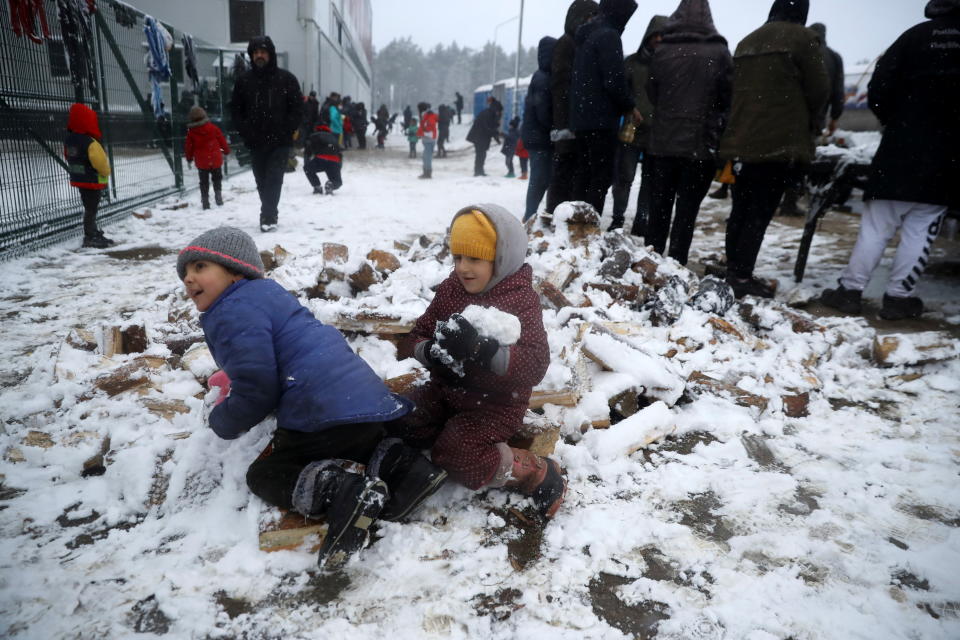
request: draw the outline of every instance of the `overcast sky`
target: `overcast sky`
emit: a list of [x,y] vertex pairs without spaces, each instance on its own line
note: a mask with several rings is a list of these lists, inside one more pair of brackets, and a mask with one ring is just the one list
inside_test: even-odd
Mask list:
[[[380,50],[393,39],[409,36],[424,49],[456,41],[459,45],[477,48],[494,39],[508,52],[516,49],[518,19],[496,28],[519,14],[520,0],[373,0],[373,43]],[[842,55],[847,66],[865,59],[873,60],[907,28],[924,20],[923,13],[927,0],[810,0],[809,23],[822,22],[827,25],[828,44]],[[711,7],[716,27],[727,39],[733,52],[738,41],[765,22],[773,0],[711,0]],[[522,41],[525,47],[534,46],[544,34],[556,37],[562,34],[564,17],[571,0],[525,0]],[[656,14],[670,15],[680,0],[641,0],[623,36],[624,51],[631,52],[636,49],[650,18]]]

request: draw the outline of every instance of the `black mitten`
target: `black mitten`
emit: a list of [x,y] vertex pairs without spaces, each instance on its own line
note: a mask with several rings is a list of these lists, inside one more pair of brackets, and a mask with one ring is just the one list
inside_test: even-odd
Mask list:
[[436,345],[447,352],[454,361],[463,361],[469,358],[473,353],[479,340],[478,331],[460,314],[455,313],[446,321],[438,325],[436,335]]

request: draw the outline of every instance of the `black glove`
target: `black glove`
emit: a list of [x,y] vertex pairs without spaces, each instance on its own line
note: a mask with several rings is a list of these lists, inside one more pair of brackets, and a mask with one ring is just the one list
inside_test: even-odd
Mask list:
[[499,344],[495,339],[480,336],[471,323],[460,314],[452,314],[447,321],[438,325],[436,335],[436,345],[447,352],[454,361],[472,361],[484,367],[489,367],[491,360],[499,349]]

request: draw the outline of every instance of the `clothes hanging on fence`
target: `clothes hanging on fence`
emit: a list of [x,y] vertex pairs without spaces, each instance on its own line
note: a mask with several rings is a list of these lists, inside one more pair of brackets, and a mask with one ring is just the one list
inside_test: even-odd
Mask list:
[[[17,36],[25,36],[35,43],[41,44],[44,38],[49,38],[50,36],[43,0],[9,0],[9,6],[12,24],[14,32]],[[37,21],[39,21],[42,37],[38,35],[35,28]]]
[[173,38],[167,30],[151,16],[144,16],[144,30],[146,37],[149,51],[145,58],[152,87],[152,99],[155,118],[159,119],[165,116],[162,94],[161,83],[169,81],[171,76],[171,71],[167,54],[168,48],[172,46]]
[[200,88],[200,84],[197,66],[197,61],[193,43],[193,37],[187,34],[182,34],[181,39],[184,51],[184,61],[186,74],[191,79],[194,93],[198,93]]
[[82,103],[84,95],[84,82],[88,87],[90,97],[97,97],[97,83],[92,44],[92,32],[89,18],[95,9],[92,0],[57,0],[58,17],[64,48],[77,101]]
[[114,5],[114,10],[115,20],[118,25],[127,28],[131,28],[135,26],[137,21],[137,12],[132,8],[118,3]]

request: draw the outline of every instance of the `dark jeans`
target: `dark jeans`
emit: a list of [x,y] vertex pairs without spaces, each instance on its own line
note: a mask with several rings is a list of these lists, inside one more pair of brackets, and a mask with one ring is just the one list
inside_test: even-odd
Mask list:
[[542,199],[550,184],[552,169],[552,152],[548,149],[543,150],[530,150],[530,171],[526,201],[526,206],[523,220],[525,221],[535,215]]
[[514,163],[513,165],[514,153],[505,154],[505,164],[508,170],[508,174],[514,174]]
[[329,160],[314,157],[304,162],[304,172],[311,186],[316,187],[322,185],[317,173],[325,173],[328,179],[332,184],[332,190],[335,190],[342,186],[341,169],[341,163]]
[[484,166],[485,161],[490,142],[489,141],[474,144],[475,150],[475,161],[474,176],[485,175]]
[[366,149],[366,135],[367,125],[363,125],[354,132],[357,138],[358,149]]
[[583,200],[592,205],[598,214],[602,214],[606,194],[612,182],[613,174],[614,159],[618,142],[616,130],[593,130],[577,132],[576,142],[587,168],[587,178],[584,190],[581,195],[574,193],[575,199]]
[[272,452],[254,461],[247,470],[246,479],[248,486],[253,493],[268,503],[286,509],[292,509],[292,495],[300,474],[305,467],[312,462],[330,459],[345,459],[365,464],[384,434],[383,423],[378,422],[342,425],[311,433],[277,428],[271,443]]
[[208,202],[209,198],[209,188],[211,180],[213,185],[214,193],[218,195],[221,191],[222,181],[222,168],[218,167],[213,169],[198,169],[200,191],[203,202]]
[[285,170],[291,150],[289,145],[265,149],[251,149],[251,164],[261,202],[260,224],[277,224],[278,208],[283,182]]
[[447,153],[445,146],[449,139],[449,129],[440,128],[438,132],[437,147],[437,157],[446,157]]
[[564,140],[555,144],[552,160],[552,174],[547,196],[546,212],[552,214],[558,204],[574,199],[574,194],[582,193],[585,189],[585,183],[588,176],[585,159],[578,154],[576,140]]
[[732,207],[726,230],[725,247],[729,274],[739,278],[751,278],[766,230],[779,204],[786,186],[794,170],[786,163],[742,163],[734,162],[736,181],[732,189]]
[[[610,228],[620,228],[623,224],[629,202],[629,194],[636,172],[637,165],[643,155],[641,150],[631,145],[620,143],[617,149],[613,184],[611,189],[613,200],[613,216]],[[649,212],[650,190],[651,183],[650,172],[650,162],[645,156],[641,165],[641,179],[637,201],[637,209],[632,223],[631,234],[645,237]]]
[[95,189],[78,188],[84,210],[83,219],[84,236],[90,236],[95,235],[98,230],[96,222],[96,217],[103,190]]
[[[687,264],[689,250],[700,205],[707,193],[716,170],[715,161],[683,158],[650,156],[647,160],[651,165],[650,175],[652,179],[650,209],[646,240],[658,253],[663,254],[669,232],[670,242],[669,256],[682,264]],[[677,207],[670,224],[675,202]]]
[[520,164],[521,174],[528,174],[529,157],[518,156],[519,164]]

